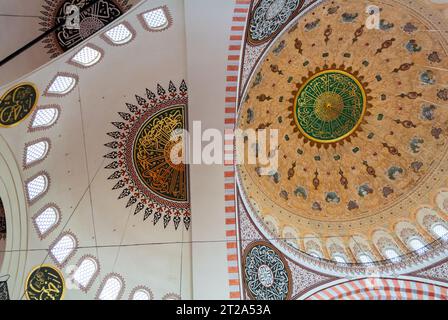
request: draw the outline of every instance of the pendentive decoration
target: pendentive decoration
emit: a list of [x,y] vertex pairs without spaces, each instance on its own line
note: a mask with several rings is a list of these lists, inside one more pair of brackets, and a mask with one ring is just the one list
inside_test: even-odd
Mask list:
[[28,276],[25,285],[25,294],[28,300],[62,300],[64,296],[65,292],[65,283],[64,278],[61,272],[56,267],[49,265],[39,265],[32,270]]
[[352,68],[346,69],[344,65],[337,69],[333,68],[316,69],[315,73],[310,72],[308,77],[302,77],[302,83],[297,84],[298,91],[293,91],[294,98],[290,118],[294,119],[290,124],[295,126],[294,131],[299,133],[299,138],[303,138],[306,144],[308,142],[319,147],[323,145],[327,148],[331,145],[343,144],[345,140],[350,140],[350,136],[356,136],[358,131],[362,130],[361,125],[368,123],[364,117],[371,114],[366,110],[372,106],[366,102],[372,99],[366,95],[371,90],[366,90],[368,82],[361,83],[365,79],[356,72],[352,73]]
[[18,124],[29,116],[37,105],[39,95],[37,89],[33,83],[20,83],[7,91],[0,99],[0,127],[11,127]]
[[246,249],[243,259],[243,275],[248,294],[251,299],[260,300],[286,300],[290,298],[292,289],[292,284],[290,276],[290,271],[285,260],[279,252],[269,244],[265,242],[255,242]]
[[282,29],[300,10],[304,4],[304,0],[261,0],[255,8],[250,18],[250,24],[248,30],[248,42],[253,45],[258,45],[266,42],[275,37]]
[[113,142],[104,145],[114,150],[106,154],[105,158],[113,160],[106,168],[115,171],[107,179],[118,181],[113,185],[113,190],[122,190],[118,199],[128,198],[126,208],[135,205],[134,214],[144,212],[144,220],[152,216],[154,226],[163,217],[164,229],[172,221],[176,230],[182,220],[187,230],[190,225],[191,219],[189,199],[189,172],[184,160],[182,130],[187,128],[187,111],[188,99],[186,82],[182,81],[178,89],[171,81],[167,90],[158,84],[157,89],[157,95],[147,88],[146,93],[147,99],[136,95],[137,105],[126,103],[129,112],[118,112],[123,121],[112,123],[119,131],[109,132],[108,136],[114,138]]
[[[66,51],[67,51],[86,39],[96,32],[115,20],[132,7],[128,4],[129,0],[100,0],[96,1],[92,0],[45,0],[43,7],[40,25],[43,27],[39,30],[44,32],[58,26],[52,34],[43,40],[45,47],[48,51],[49,55],[53,58]],[[79,18],[79,28],[67,28],[65,25],[67,19],[71,19],[71,14],[78,14],[75,12],[70,12],[69,8],[74,5],[78,8]],[[81,11],[88,6],[90,6],[87,10]]]

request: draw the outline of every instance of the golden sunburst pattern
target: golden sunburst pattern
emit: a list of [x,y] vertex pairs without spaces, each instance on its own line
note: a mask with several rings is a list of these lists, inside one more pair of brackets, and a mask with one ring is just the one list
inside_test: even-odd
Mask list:
[[[185,120],[186,118],[184,106],[176,106],[162,111],[148,119],[137,134],[134,145],[134,154],[133,158],[137,173],[140,178],[146,186],[159,195],[175,201],[187,201],[186,174],[186,167],[182,152],[182,148],[177,149],[175,148],[183,143],[181,136],[176,136],[176,131],[184,129],[186,126]],[[173,152],[177,153],[173,158]]]
[[118,199],[128,198],[126,207],[134,207],[134,215],[144,211],[144,220],[152,216],[154,226],[163,216],[163,224],[165,228],[173,221],[176,230],[182,220],[188,230],[191,220],[188,188],[189,184],[188,169],[183,157],[183,144],[182,135],[177,132],[187,127],[186,119],[188,99],[186,82],[182,81],[178,89],[170,80],[168,91],[158,84],[156,93],[146,89],[146,98],[136,95],[137,105],[126,103],[129,112],[119,112],[122,121],[112,123],[117,130],[107,134],[116,140],[104,145],[114,150],[104,156],[113,161],[105,167],[115,171],[109,176],[108,180],[116,180],[113,190],[122,190]]

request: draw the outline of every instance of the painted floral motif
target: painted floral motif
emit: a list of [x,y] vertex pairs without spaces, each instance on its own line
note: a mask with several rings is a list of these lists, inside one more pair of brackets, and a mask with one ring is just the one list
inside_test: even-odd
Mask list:
[[274,249],[266,244],[256,244],[249,248],[244,259],[244,274],[249,295],[256,300],[284,300],[288,298],[290,294],[290,287],[289,270],[285,262]]

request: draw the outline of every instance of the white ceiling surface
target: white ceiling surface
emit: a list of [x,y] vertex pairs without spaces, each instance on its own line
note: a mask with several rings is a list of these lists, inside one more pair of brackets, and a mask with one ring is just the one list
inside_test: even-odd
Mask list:
[[[29,0],[0,0],[0,60],[2,60],[37,37],[41,34],[39,22],[42,21],[37,17],[41,15],[40,11],[43,1]],[[49,60],[49,56],[43,46],[39,43],[29,49],[24,53],[5,65],[0,67],[0,86],[5,84],[31,71]]]
[[[78,74],[80,79],[78,87],[66,97],[60,98],[41,97],[38,105],[59,104],[63,110],[57,125],[46,131],[27,133],[28,120],[11,129],[0,129],[0,134],[7,140],[20,168],[25,143],[41,137],[49,137],[53,143],[47,160],[21,173],[23,181],[42,170],[48,171],[51,181],[49,192],[28,210],[29,224],[29,249],[46,249],[62,231],[71,230],[78,238],[80,247],[99,247],[86,249],[80,248],[69,263],[74,264],[84,255],[89,253],[98,257],[101,265],[101,272],[92,289],[86,295],[79,290],[67,290],[67,299],[85,299],[94,297],[101,279],[109,272],[118,272],[126,279],[125,299],[134,286],[145,285],[151,288],[157,300],[167,293],[182,293],[183,298],[191,298],[191,255],[191,232],[174,231],[172,223],[164,230],[162,220],[154,227],[150,218],[144,222],[142,213],[134,216],[131,208],[125,209],[127,199],[117,200],[120,190],[111,190],[114,182],[107,179],[112,171],[103,169],[110,161],[102,156],[111,150],[102,145],[113,140],[105,134],[115,129],[110,122],[119,120],[117,112],[126,111],[125,102],[135,103],[135,94],[145,96],[145,88],[154,89],[158,82],[166,88],[171,79],[177,86],[186,76],[186,59],[184,13],[183,0],[150,0],[132,9],[122,18],[130,22],[137,32],[135,40],[124,46],[112,47],[96,36],[87,41],[105,49],[105,57],[100,63],[88,69],[79,69],[66,63],[67,59],[74,54],[74,49],[20,80],[34,82],[42,92],[57,72],[69,72]],[[55,202],[62,210],[62,221],[57,229],[41,242],[31,224],[31,217],[48,202]],[[173,26],[164,32],[146,32],[136,18],[136,14],[164,4],[168,6],[174,20]],[[28,253],[26,271],[42,263],[46,255],[45,250]],[[126,246],[137,243],[150,243],[142,246]],[[188,242],[182,248],[181,241]],[[89,191],[87,185],[93,180]],[[167,241],[174,244],[159,244]],[[220,108],[222,104],[218,103],[215,107]],[[48,258],[44,261],[53,263]],[[221,263],[225,263],[224,255]],[[5,92],[6,86],[0,92]]]
[[[44,0],[0,0],[0,60],[2,60],[14,52],[42,34],[39,16],[42,16],[42,5],[45,4]],[[0,87],[28,73],[49,61],[50,56],[41,41],[22,53],[6,64],[0,67]],[[135,4],[141,0],[130,0],[129,4]]]
[[[188,61],[188,81],[190,89],[189,99],[190,105],[190,129],[193,121],[201,121],[203,130],[214,127],[224,133],[224,106],[226,79],[226,67],[229,35],[231,26],[234,6],[234,1],[228,1],[220,0],[218,6],[216,1],[204,0],[185,0]],[[224,214],[224,173],[222,165],[195,165],[190,167],[191,187],[193,191],[191,203],[193,215],[192,233],[193,241],[193,299],[229,299],[229,293],[226,254],[226,230]],[[201,12],[207,12],[207,14],[197,14],[197,8],[201,8]]]

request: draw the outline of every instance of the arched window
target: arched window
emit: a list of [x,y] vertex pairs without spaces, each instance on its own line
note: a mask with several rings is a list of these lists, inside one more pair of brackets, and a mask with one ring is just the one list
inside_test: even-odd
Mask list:
[[360,262],[365,264],[372,263],[373,261],[371,257],[369,257],[371,256],[365,253],[360,253],[362,254],[359,254],[358,258]]
[[49,106],[45,107],[41,107],[37,109],[33,116],[30,127],[29,126],[29,131],[35,131],[45,129],[51,127],[57,120],[59,116],[59,108],[56,106]]
[[287,233],[286,235],[285,233],[285,241],[289,246],[293,247],[293,248],[298,250],[299,248],[299,246],[296,239],[293,234],[291,234]]
[[313,236],[306,236],[304,240],[305,249],[308,254],[316,258],[322,258],[323,256],[321,247],[319,244],[319,243],[311,239],[315,239],[315,237]]
[[45,158],[48,153],[50,146],[49,142],[46,138],[31,144],[27,145],[25,149],[24,162],[24,167],[26,168],[31,166],[32,165],[37,163]]
[[97,295],[97,299],[102,300],[116,300],[120,299],[123,293],[124,289],[124,281],[122,277],[116,274],[108,274],[104,279],[99,291]]
[[181,300],[181,296],[177,294],[173,293],[170,293],[163,296],[162,300]]
[[110,44],[115,45],[122,45],[126,44],[132,40],[134,36],[134,32],[130,25],[127,23],[121,23],[107,31],[103,34],[103,39]]
[[420,251],[425,247],[425,243],[418,238],[413,238],[408,241],[408,242],[409,247],[414,251]]
[[70,61],[74,64],[78,66],[85,67],[90,67],[94,65],[100,61],[103,55],[102,50],[98,47],[94,46],[90,44],[88,44],[85,46],[79,51],[74,55]]
[[145,29],[149,31],[161,31],[166,29],[170,26],[171,20],[168,10],[165,6],[160,8],[152,9],[152,10],[142,13],[139,17]]
[[397,250],[393,248],[386,248],[383,253],[386,258],[386,259],[393,260],[399,260],[399,254]]
[[432,232],[438,237],[440,238],[444,238],[448,233],[448,230],[443,224],[437,223],[431,227]]
[[67,94],[73,90],[76,85],[77,81],[77,77],[70,75],[61,73],[56,76],[50,84],[46,91],[45,90],[45,95],[50,96],[62,96]]
[[130,300],[152,300],[153,298],[152,291],[145,287],[137,287],[133,289],[130,295]]
[[38,234],[41,239],[47,236],[51,230],[52,230],[56,227],[60,220],[60,216],[59,209],[52,205],[46,207],[36,214],[33,218],[35,227]]
[[322,258],[322,254],[318,251],[313,250],[309,250],[308,253],[310,255],[316,258]]
[[31,179],[27,182],[26,187],[28,199],[31,202],[35,200],[39,197],[41,196],[47,191],[49,179],[47,175],[45,174],[40,174],[35,177]]
[[50,250],[50,254],[55,262],[61,267],[65,264],[74,253],[77,246],[77,239],[70,233],[66,232],[61,235],[55,242],[53,246],[52,246]]
[[343,264],[347,263],[346,257],[341,254],[334,254],[333,256],[333,260],[337,262],[337,263],[341,263]]
[[283,235],[283,240],[290,246],[295,249],[299,249],[298,238],[298,236],[294,229],[293,229],[289,227],[287,227],[282,230]]
[[78,266],[73,274],[73,280],[78,286],[81,290],[86,291],[90,288],[96,276],[98,275],[99,269],[97,260],[92,256],[85,256],[78,262]]

